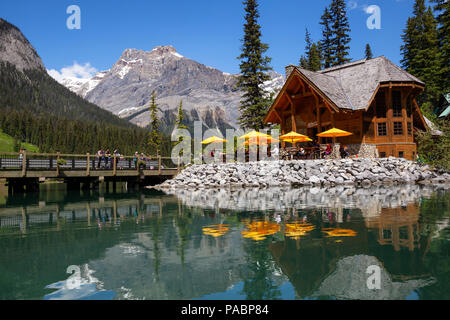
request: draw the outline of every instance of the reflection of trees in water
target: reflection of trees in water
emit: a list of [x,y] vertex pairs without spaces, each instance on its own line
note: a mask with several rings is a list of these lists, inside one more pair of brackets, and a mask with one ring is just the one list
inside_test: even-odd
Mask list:
[[423,258],[423,262],[426,267],[437,279],[436,284],[421,289],[417,291],[418,295],[421,299],[450,299],[450,292],[449,288],[450,280],[450,230],[449,226],[450,220],[450,193],[440,192],[427,199],[423,199],[420,206],[421,208],[420,223],[424,225],[421,231],[422,236],[427,238],[426,246],[428,250],[426,255]]
[[271,242],[270,238],[262,241],[246,240],[243,243],[243,248],[245,255],[245,259],[249,273],[244,279],[243,292],[245,295],[247,300],[268,300],[281,299],[281,292],[278,286],[274,282],[273,275],[276,271],[275,265],[267,245]]

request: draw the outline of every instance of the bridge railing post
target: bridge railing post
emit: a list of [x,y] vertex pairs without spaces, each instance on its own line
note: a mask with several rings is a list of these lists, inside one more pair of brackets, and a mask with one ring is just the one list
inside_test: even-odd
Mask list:
[[162,169],[161,167],[162,163],[162,158],[160,154],[158,157],[158,174],[161,175]]
[[27,158],[26,151],[23,151],[22,166],[22,177],[25,177],[26,176],[27,164]]
[[90,153],[87,153],[86,164],[86,176],[89,176],[90,174]]
[[59,162],[60,158],[60,152],[57,152],[57,161],[56,170],[57,176],[59,176],[60,170],[60,166]]
[[113,160],[113,176],[116,176],[117,172],[117,157],[114,153]]

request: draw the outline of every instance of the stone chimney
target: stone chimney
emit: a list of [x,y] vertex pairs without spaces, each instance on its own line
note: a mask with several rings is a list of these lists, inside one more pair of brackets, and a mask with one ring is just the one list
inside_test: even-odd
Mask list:
[[293,65],[289,65],[285,67],[285,76],[286,74],[285,78],[288,79],[288,78],[295,68],[295,66]]

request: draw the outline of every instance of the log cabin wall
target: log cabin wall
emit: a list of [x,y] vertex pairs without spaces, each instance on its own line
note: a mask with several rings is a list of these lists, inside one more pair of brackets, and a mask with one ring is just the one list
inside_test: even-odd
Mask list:
[[411,160],[415,160],[417,152],[413,134],[413,114],[412,110],[413,98],[411,88],[403,86],[391,86],[380,88],[367,111],[363,112],[362,122],[363,132],[363,143],[376,144],[380,157],[387,157],[391,156],[398,157],[402,157]]

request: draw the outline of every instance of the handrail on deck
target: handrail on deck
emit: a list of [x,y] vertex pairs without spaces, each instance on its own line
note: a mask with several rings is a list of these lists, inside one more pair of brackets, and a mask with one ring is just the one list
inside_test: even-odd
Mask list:
[[[145,157],[145,165],[143,169],[139,159],[132,156],[122,156],[112,155],[108,157],[105,156],[93,155],[89,153],[83,154],[40,153],[35,153],[24,151],[23,153],[15,152],[0,152],[0,171],[11,170],[19,170],[24,178],[28,170],[37,169],[51,171],[55,170],[59,177],[60,170],[68,171],[73,170],[81,171],[85,170],[87,176],[91,176],[91,171],[106,170],[113,171],[113,176],[117,175],[118,170],[124,170],[124,169],[141,171],[146,169],[150,162],[155,168],[150,170],[157,170],[160,176],[164,170],[174,170],[181,171],[181,162],[178,156],[176,164],[171,157],[155,156],[151,156]],[[169,160],[177,166],[175,167],[168,167],[163,169],[163,160]],[[60,159],[65,159],[67,163],[61,164]],[[100,165],[104,163],[103,167]]]

